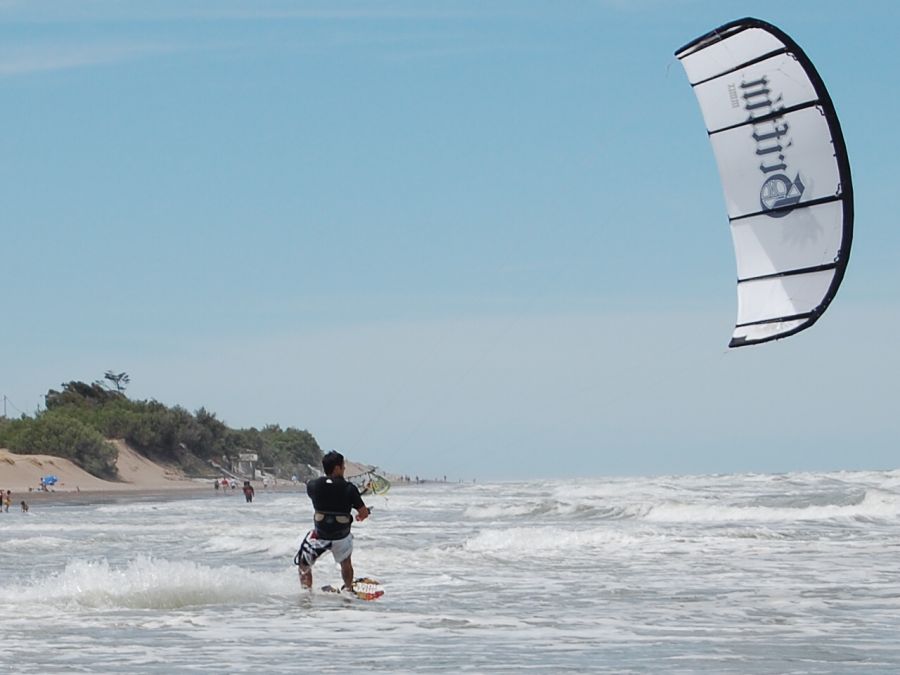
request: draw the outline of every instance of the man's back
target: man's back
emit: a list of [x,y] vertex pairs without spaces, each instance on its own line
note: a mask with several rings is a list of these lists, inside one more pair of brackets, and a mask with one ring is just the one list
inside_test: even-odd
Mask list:
[[324,476],[312,480],[307,485],[307,493],[311,500],[316,511],[327,513],[350,513],[351,508],[359,508],[364,505],[357,487],[341,477],[334,477]]
[[351,508],[359,509],[365,506],[356,486],[341,477],[324,476],[313,480],[307,484],[307,494],[311,499],[316,512],[315,521],[316,533],[322,538],[342,538],[349,534],[352,521]]

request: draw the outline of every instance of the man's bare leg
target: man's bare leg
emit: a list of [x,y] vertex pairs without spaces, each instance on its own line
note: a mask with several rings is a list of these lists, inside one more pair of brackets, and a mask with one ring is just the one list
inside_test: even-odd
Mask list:
[[341,572],[344,588],[352,591],[353,584],[354,572],[350,556],[340,563],[341,568]]
[[300,579],[301,587],[305,589],[312,589],[312,573],[311,568],[301,564],[299,567],[299,575]]

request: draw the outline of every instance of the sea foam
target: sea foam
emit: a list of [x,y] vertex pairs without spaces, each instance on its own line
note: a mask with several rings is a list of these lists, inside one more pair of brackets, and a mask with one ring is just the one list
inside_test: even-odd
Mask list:
[[60,572],[24,584],[0,587],[0,604],[33,604],[103,608],[156,609],[173,609],[190,606],[258,602],[262,597],[283,595],[296,589],[296,581],[292,575],[289,582],[285,574],[256,573],[234,566],[215,568],[189,561],[172,561],[141,556],[122,566],[111,565],[106,559],[72,561]]

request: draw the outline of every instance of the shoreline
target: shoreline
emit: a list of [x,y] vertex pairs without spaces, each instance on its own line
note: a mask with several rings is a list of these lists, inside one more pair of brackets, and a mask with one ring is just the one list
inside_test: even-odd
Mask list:
[[[244,496],[239,487],[233,490],[229,488],[224,494],[221,490],[215,490],[211,485],[212,479],[195,479],[193,486],[184,484],[176,486],[137,488],[127,487],[116,489],[65,490],[36,491],[12,491],[10,513],[20,510],[20,502],[24,500],[31,507],[37,504],[79,504],[112,503],[126,501],[132,502],[171,501],[179,499],[190,499],[215,498],[224,499],[234,497],[244,501]],[[271,486],[264,488],[251,481],[256,493],[255,498],[271,493],[284,493],[301,492],[302,483]]]
[[[243,499],[241,487],[245,479],[240,479],[236,489],[215,490],[213,484],[217,477],[214,472],[202,477],[185,475],[176,467],[158,464],[141,455],[121,440],[112,440],[118,451],[116,466],[119,480],[112,481],[99,478],[88,473],[68,459],[40,454],[17,454],[0,447],[0,492],[11,491],[9,511],[20,510],[23,499],[28,504],[75,503],[82,504],[123,501],[160,501],[201,498],[205,495],[224,497],[234,493]],[[270,491],[285,492],[297,490],[297,485],[288,480],[280,480],[272,486],[271,480],[267,488],[261,480],[250,480],[258,496]],[[45,476],[53,476],[56,482],[45,490],[41,487]]]

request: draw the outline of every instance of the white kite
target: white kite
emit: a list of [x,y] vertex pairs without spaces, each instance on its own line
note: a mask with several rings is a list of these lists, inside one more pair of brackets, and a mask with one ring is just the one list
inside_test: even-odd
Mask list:
[[850,252],[853,224],[853,204],[850,168],[841,129],[830,96],[809,58],[789,36],[771,24],[750,17],[726,24],[688,44],[676,52],[697,97],[716,158],[724,192],[737,262],[738,316],[729,347],[755,344],[789,336],[812,326],[832,301],[844,275]]

